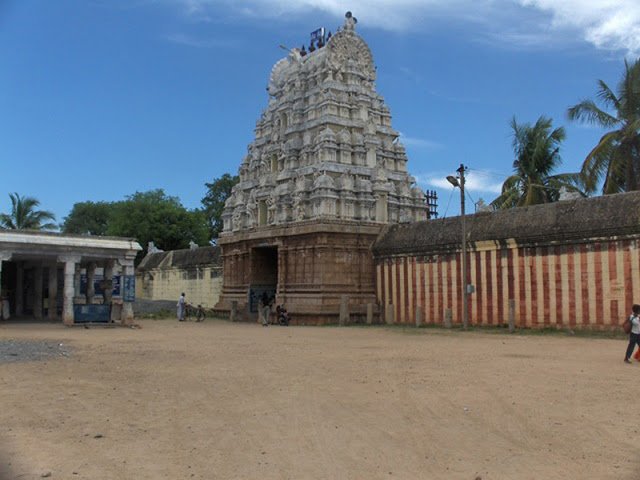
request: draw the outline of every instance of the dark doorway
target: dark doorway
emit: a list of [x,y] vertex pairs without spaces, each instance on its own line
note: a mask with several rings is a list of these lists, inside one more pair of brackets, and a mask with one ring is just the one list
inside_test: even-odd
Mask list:
[[[16,272],[16,267],[14,262],[2,262],[2,267],[0,279],[0,297],[4,300],[9,302],[10,315],[11,313],[12,317],[15,313],[15,294]],[[2,310],[3,305],[0,304],[0,320],[2,317]]]
[[274,298],[277,290],[278,276],[278,251],[277,247],[258,247],[251,250],[251,277],[249,297],[250,312],[257,312],[259,300],[266,291],[268,298]]

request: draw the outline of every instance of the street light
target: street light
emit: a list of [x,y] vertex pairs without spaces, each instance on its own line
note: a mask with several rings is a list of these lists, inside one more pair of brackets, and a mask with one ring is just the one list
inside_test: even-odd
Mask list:
[[465,196],[464,192],[465,182],[465,175],[466,167],[460,163],[460,167],[456,170],[460,176],[456,177],[451,175],[446,177],[448,182],[454,186],[460,188],[461,198],[461,219],[462,241],[462,269],[461,292],[463,303],[463,328],[465,331],[468,327],[468,286],[467,263],[466,233],[465,216]]

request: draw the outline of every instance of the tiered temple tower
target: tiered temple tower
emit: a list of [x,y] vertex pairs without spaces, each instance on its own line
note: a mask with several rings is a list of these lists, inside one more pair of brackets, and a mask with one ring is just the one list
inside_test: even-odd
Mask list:
[[365,315],[367,303],[375,303],[373,258],[369,249],[383,225],[427,219],[427,207],[423,192],[408,173],[406,152],[391,124],[390,110],[375,90],[375,68],[369,47],[355,31],[356,19],[348,12],[343,27],[333,36],[316,35],[309,52],[293,49],[272,68],[268,87],[269,103],[256,125],[255,136],[239,169],[240,180],[226,203],[223,215],[224,231],[219,240],[223,253],[224,270],[223,293],[219,307],[227,309],[237,300],[241,317],[250,318],[255,315],[258,300],[264,291],[276,296],[275,302],[286,306],[297,323],[320,323],[337,321],[340,303],[347,300],[352,316]]

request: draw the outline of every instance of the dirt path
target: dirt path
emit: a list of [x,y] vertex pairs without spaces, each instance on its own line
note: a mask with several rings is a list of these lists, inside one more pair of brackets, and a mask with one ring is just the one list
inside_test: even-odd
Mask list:
[[472,479],[635,479],[640,476],[639,437],[634,405],[640,395],[640,366],[622,363],[625,341],[615,340],[468,333],[422,330],[413,334],[385,328],[268,327],[212,321],[180,324],[172,321],[143,321],[143,329],[70,329],[54,325],[1,325],[0,339],[56,341],[68,348],[69,355],[32,362],[0,364],[0,456],[5,478],[36,479],[49,472],[52,479]]

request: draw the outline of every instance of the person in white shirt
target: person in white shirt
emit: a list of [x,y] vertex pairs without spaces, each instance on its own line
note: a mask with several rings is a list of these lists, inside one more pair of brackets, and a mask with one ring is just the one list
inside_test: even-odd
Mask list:
[[180,296],[176,306],[177,306],[177,313],[178,321],[184,321],[185,315],[186,304],[185,299],[185,293],[181,293],[181,296]]
[[632,313],[628,320],[631,322],[632,327],[629,336],[629,343],[626,352],[624,362],[627,363],[631,363],[630,358],[632,354],[636,344],[640,347],[640,305],[634,304],[632,308]]

